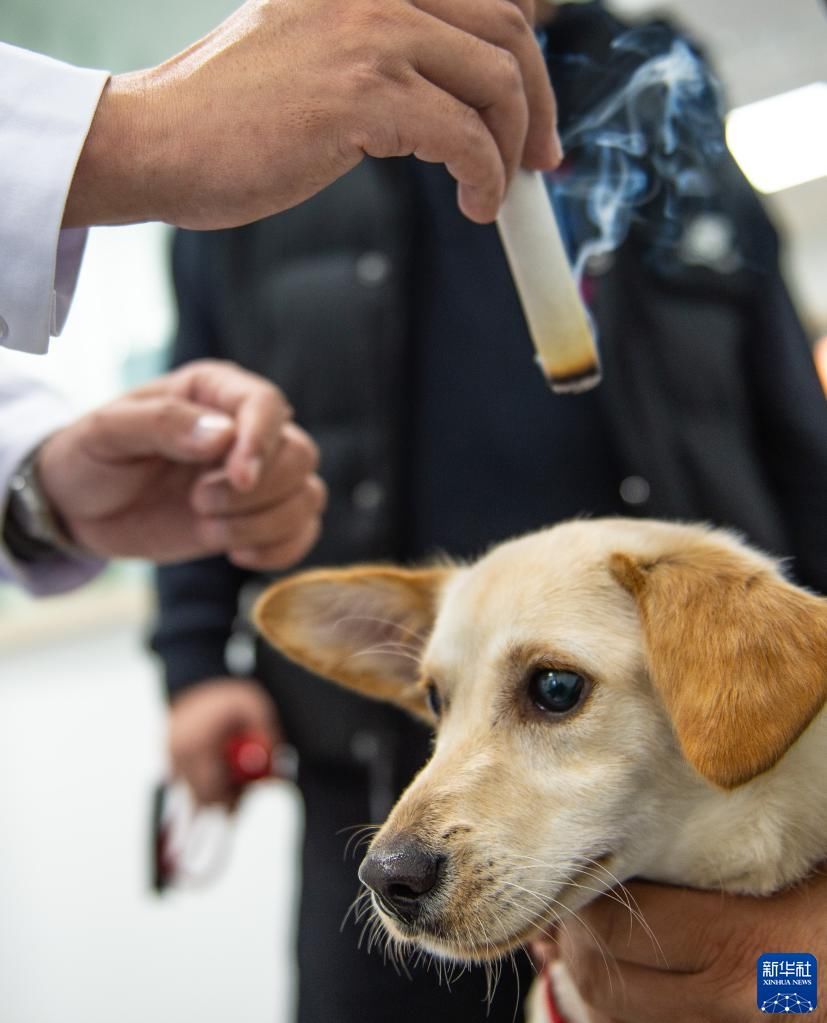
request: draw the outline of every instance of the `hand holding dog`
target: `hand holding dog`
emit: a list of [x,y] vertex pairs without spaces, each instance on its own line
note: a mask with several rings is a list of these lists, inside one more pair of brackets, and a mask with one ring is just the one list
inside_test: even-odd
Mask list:
[[[765,952],[811,952],[821,964],[827,964],[827,873],[821,872],[791,889],[765,899],[636,882],[626,886],[661,947],[618,900],[605,896],[579,911],[582,922],[570,921],[560,930],[558,946],[546,950],[552,958],[562,958],[584,1001],[592,1008],[591,1023],[745,1023],[756,1020],[760,1014],[756,1005],[756,961]],[[823,1002],[808,1018],[817,1023],[827,1022],[827,1007]]]
[[237,226],[293,206],[322,189],[368,156],[385,157],[415,155],[424,161],[444,163],[458,182],[460,207],[473,221],[493,220],[508,180],[520,164],[539,169],[553,169],[562,157],[555,131],[555,106],[544,63],[532,31],[534,0],[250,0],[206,37],[158,67],[113,78],[106,87],[79,162],[66,207],[64,227],[158,219],[183,227],[206,229]]
[[72,540],[92,555],[138,557],[167,562],[226,552],[237,565],[254,568],[284,568],[301,558],[317,539],[325,499],[325,486],[315,473],[319,455],[312,440],[290,420],[291,409],[277,388],[263,379],[225,362],[195,362],[84,416],[51,436],[40,449],[37,465],[42,487]]

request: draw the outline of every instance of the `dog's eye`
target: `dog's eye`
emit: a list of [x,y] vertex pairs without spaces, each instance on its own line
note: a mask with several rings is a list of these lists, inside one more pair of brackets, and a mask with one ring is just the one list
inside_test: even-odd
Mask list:
[[442,701],[435,683],[429,683],[427,687],[426,696],[428,707],[436,719],[440,718],[442,707]]
[[578,705],[585,694],[586,682],[583,676],[570,671],[549,669],[539,669],[532,674],[529,684],[529,692],[532,702],[541,710],[556,714],[563,714],[573,709]]

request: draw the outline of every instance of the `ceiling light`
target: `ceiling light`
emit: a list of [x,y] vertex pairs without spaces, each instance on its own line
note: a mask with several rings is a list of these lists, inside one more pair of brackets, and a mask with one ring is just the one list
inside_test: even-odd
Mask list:
[[612,0],[610,6],[612,11],[622,16],[631,17],[637,17],[649,12],[658,2],[658,0]]
[[764,193],[773,193],[827,175],[827,82],[818,82],[732,110],[726,120],[726,137],[729,148],[746,176],[755,188]]

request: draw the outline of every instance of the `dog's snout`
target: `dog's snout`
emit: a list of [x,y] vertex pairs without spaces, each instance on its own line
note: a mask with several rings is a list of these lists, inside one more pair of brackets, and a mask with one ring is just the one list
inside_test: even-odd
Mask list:
[[372,851],[364,859],[359,870],[359,879],[373,891],[390,914],[406,922],[412,921],[420,911],[423,899],[437,887],[441,878],[446,857],[430,849],[411,836],[401,835]]

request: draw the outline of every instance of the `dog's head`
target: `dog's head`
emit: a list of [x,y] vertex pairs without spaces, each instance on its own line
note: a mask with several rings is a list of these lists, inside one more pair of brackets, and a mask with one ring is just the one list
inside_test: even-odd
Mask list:
[[412,570],[376,567],[304,573],[273,586],[260,600],[255,615],[262,633],[284,653],[315,672],[373,697],[388,700],[433,723],[437,731],[433,756],[401,798],[369,849],[359,871],[389,932],[446,956],[484,960],[510,950],[554,921],[561,909],[575,909],[619,880],[644,871],[667,836],[674,841],[685,793],[734,789],[773,767],[819,711],[827,696],[827,603],[783,580],[774,563],[722,532],[655,522],[596,520],[569,523],[501,545],[473,565]]

